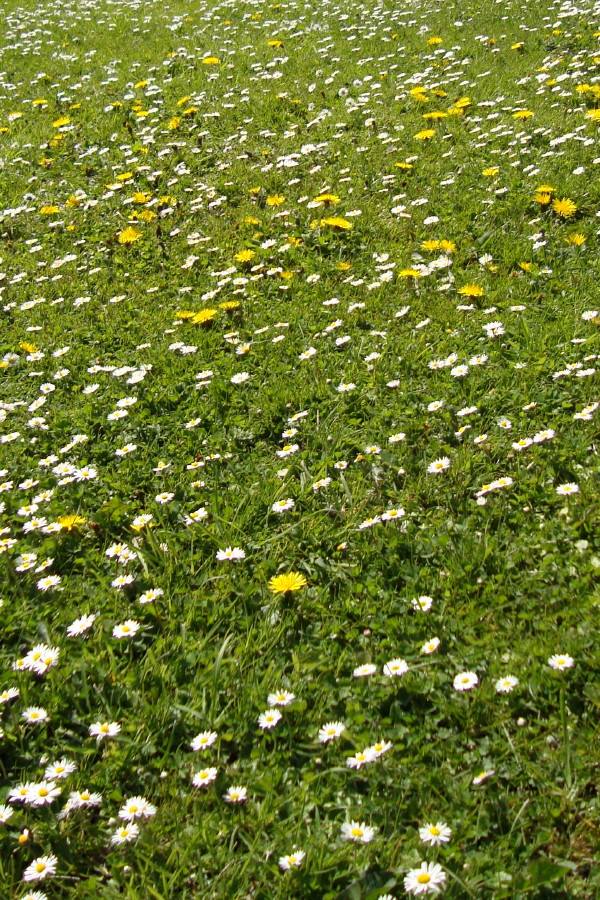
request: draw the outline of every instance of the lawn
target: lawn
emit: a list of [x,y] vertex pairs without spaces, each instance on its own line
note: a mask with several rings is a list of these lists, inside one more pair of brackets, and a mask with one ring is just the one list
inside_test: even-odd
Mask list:
[[600,19],[593,3],[385,0],[190,3],[183,0],[5,0],[0,50],[0,763],[0,894],[10,900],[185,900],[213,898],[383,900],[419,895],[501,900],[600,896],[598,779],[600,507],[598,490],[600,283]]

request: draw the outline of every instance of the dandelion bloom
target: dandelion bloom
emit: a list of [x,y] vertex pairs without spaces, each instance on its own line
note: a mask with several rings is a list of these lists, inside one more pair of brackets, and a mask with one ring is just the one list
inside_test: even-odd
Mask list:
[[306,578],[301,574],[295,571],[284,573],[272,577],[269,582],[269,590],[275,594],[283,594],[295,592],[305,587],[307,584]]
[[578,209],[577,205],[573,201],[568,198],[564,198],[562,199],[555,199],[552,203],[552,210],[561,218],[570,218],[574,216]]

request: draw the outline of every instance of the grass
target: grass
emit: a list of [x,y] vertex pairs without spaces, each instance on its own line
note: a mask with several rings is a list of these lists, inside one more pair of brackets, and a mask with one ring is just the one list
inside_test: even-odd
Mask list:
[[[597,14],[588,0],[573,9],[544,3],[378,4],[220,3],[7,3],[0,59],[1,544],[3,639],[0,649],[1,706],[0,873],[4,896],[21,900],[31,888],[52,898],[369,898],[406,895],[405,876],[424,861],[441,865],[440,887],[448,898],[594,898],[598,893],[598,657],[594,631],[598,607],[597,405],[600,55]],[[111,842],[130,797],[142,797],[154,807],[120,845]],[[271,694],[284,689],[295,696],[272,729],[258,726]],[[448,824],[452,838],[438,847],[424,844],[418,829],[436,821]],[[274,575],[301,573],[306,586],[277,595],[268,586]],[[56,870],[32,884],[22,880],[34,860],[53,854]],[[344,841],[341,826],[355,820],[375,829],[371,842]],[[392,747],[357,769],[346,761],[381,740]],[[48,779],[62,791],[50,804],[31,798]],[[194,788],[192,775],[208,765],[218,771],[212,784]],[[62,758],[77,766],[65,779],[43,773]],[[319,730],[332,721],[346,726],[336,740],[319,742]],[[119,723],[117,735],[96,741],[91,724]],[[70,637],[66,628],[90,613],[97,616],[84,633]],[[306,853],[299,866],[283,872],[280,859],[298,849]],[[218,735],[205,752],[189,746],[201,731]],[[471,690],[456,690],[454,678],[465,671],[478,677]],[[232,785],[248,789],[244,804],[223,801]],[[31,725],[22,714],[34,707],[47,711],[45,722]],[[406,673],[386,677],[384,665],[404,659]],[[225,547],[244,550],[237,562],[216,558]],[[102,795],[98,805],[81,806],[84,789]],[[508,675],[518,681],[504,694],[496,683]],[[548,663],[556,655],[568,656],[562,670]],[[13,795],[23,783],[30,786],[25,802]]]

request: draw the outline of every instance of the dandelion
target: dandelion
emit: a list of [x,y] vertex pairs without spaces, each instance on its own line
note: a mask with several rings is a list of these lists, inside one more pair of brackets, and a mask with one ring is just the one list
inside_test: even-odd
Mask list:
[[578,209],[577,205],[571,200],[567,198],[555,199],[552,203],[552,210],[561,218],[569,219],[574,216]]
[[293,571],[284,573],[272,577],[269,582],[269,590],[275,594],[283,594],[292,593],[302,589],[307,585],[306,578],[300,573]]
[[122,230],[118,235],[118,240],[119,244],[125,245],[129,245],[139,240],[142,236],[142,232],[130,226]]

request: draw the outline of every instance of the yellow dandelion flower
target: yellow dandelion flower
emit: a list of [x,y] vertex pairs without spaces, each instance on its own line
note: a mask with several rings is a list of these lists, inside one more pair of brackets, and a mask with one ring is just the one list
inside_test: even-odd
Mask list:
[[581,233],[573,233],[566,237],[565,241],[569,244],[575,246],[583,246],[586,242],[586,236]]
[[244,225],[250,225],[254,226],[260,224],[260,220],[257,218],[253,216],[245,216],[242,221]]
[[142,232],[130,226],[129,226],[118,233],[118,243],[125,245],[131,244],[138,240],[142,236]]
[[512,115],[512,117],[517,120],[525,120],[530,118],[534,116],[534,114],[532,111],[525,109],[515,111]]
[[134,173],[129,171],[118,174],[115,179],[119,182],[125,182],[130,180],[134,177]]
[[458,293],[464,296],[471,297],[478,297],[483,296],[485,292],[483,288],[479,285],[472,283],[468,283],[458,289]]
[[323,227],[329,227],[335,230],[350,231],[353,227],[351,223],[342,217],[333,216],[335,217],[328,217],[320,219],[320,225]]
[[214,56],[207,56],[202,59],[202,64],[205,65],[218,65],[220,64],[220,60],[218,57]]
[[219,308],[225,311],[233,311],[241,307],[241,303],[238,301],[225,301],[219,304]]
[[576,204],[568,198],[561,199],[555,199],[552,204],[552,209],[559,217],[567,219],[575,215],[578,209]]
[[183,320],[192,319],[196,314],[196,312],[191,310],[178,310],[175,314],[175,318],[179,320]]
[[448,113],[446,111],[442,111],[436,110],[438,111],[431,111],[422,115],[423,120],[429,120],[434,121],[443,119],[448,117]]
[[416,279],[421,277],[421,272],[414,268],[404,268],[399,271],[399,277],[404,278],[411,278]]
[[425,129],[418,132],[414,135],[415,140],[423,141],[432,139],[435,135],[435,129]]
[[283,573],[272,577],[269,582],[269,590],[275,594],[283,594],[295,592],[305,587],[307,584],[306,578],[300,573],[293,571],[287,573]]
[[57,520],[64,530],[71,532],[86,524],[87,520],[83,517],[76,514],[61,515]]
[[177,100],[176,104],[178,108],[179,107],[184,106],[191,99],[191,95],[185,95]]
[[266,42],[268,46],[274,48],[278,48],[282,47],[284,43],[282,40],[278,39],[270,39]]
[[285,196],[278,194],[273,195],[268,195],[265,202],[267,206],[274,207],[282,205],[285,201]]
[[250,249],[246,249],[238,252],[234,257],[235,261],[242,263],[247,263],[253,260],[256,256],[256,252]]
[[317,195],[312,202],[327,206],[332,205],[337,205],[340,201],[340,197],[332,193],[325,193]]
[[25,352],[29,353],[33,353],[37,352],[38,348],[34,343],[24,341],[19,343],[19,348]]
[[344,272],[348,271],[352,269],[352,265],[350,262],[344,261],[339,261],[336,265],[337,270],[343,272]]
[[144,222],[150,222],[156,219],[158,215],[154,211],[149,209],[146,209],[138,213],[135,214],[137,219]]
[[66,116],[62,116],[52,122],[52,126],[55,128],[59,128],[70,124],[70,117]]
[[46,205],[40,208],[40,213],[43,215],[50,215],[58,213],[61,209],[55,205]]
[[541,191],[538,190],[535,194],[533,200],[542,206],[548,206],[551,202],[552,198],[550,193]]
[[202,325],[207,325],[213,322],[218,313],[218,309],[208,308],[195,313],[194,315],[190,320],[191,324]]
[[430,46],[434,46],[439,45],[444,42],[440,36],[432,36],[427,40],[427,44]]
[[141,80],[134,84],[134,88],[138,89],[146,87],[148,84],[148,80]]
[[48,105],[48,101],[46,99],[42,98],[37,98],[37,99],[32,100],[31,105],[35,107],[41,107],[46,106]]
[[403,171],[408,171],[412,169],[413,169],[413,164],[406,162],[402,161],[398,161],[394,163],[394,167],[399,169]]
[[586,118],[596,122],[600,122],[600,109],[596,108],[594,109],[589,109],[586,113]]
[[500,169],[498,166],[490,166],[482,170],[482,175],[485,177],[494,177],[499,173]]
[[167,126],[168,130],[176,130],[179,126],[181,122],[181,117],[177,116],[173,116],[167,121]]

